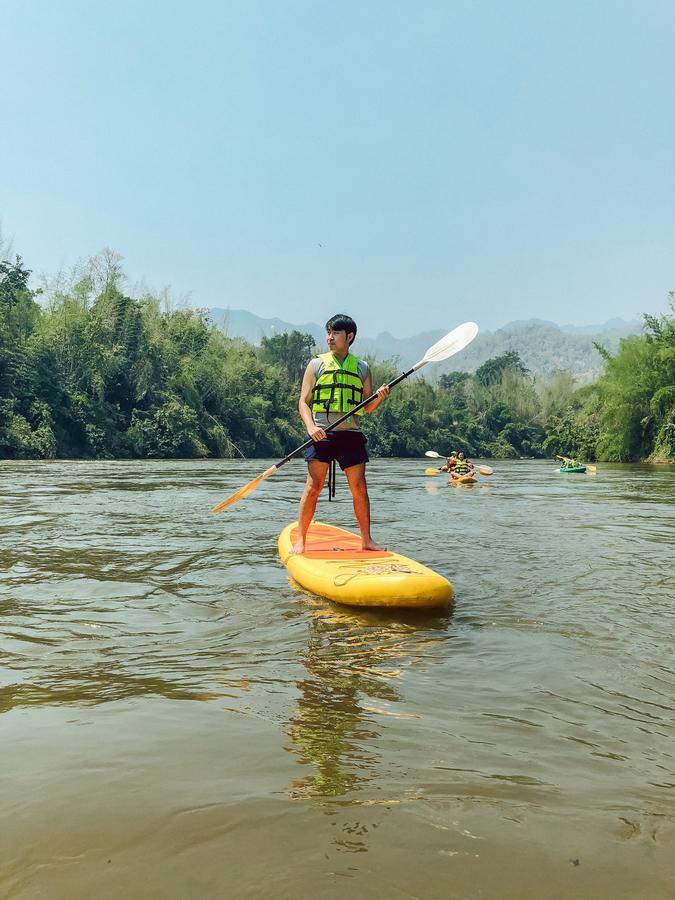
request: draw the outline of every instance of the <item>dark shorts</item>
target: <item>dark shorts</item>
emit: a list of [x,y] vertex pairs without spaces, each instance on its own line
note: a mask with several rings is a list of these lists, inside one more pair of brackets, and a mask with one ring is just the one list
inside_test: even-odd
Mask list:
[[[304,457],[307,462],[314,460],[329,463],[336,459],[342,470],[354,465],[370,462],[366,449],[367,439],[362,432],[354,430],[344,430],[346,431],[329,432],[324,440],[312,443],[304,452]],[[308,434],[305,439],[309,439]]]

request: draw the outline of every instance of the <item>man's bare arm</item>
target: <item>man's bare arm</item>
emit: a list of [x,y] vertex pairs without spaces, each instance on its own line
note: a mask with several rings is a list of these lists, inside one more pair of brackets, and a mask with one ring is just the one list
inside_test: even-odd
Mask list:
[[316,381],[313,369],[311,360],[306,369],[303,378],[298,405],[299,413],[308,434],[314,442],[326,439],[326,433],[318,426],[314,422],[310,405],[313,391]]
[[[390,389],[388,385],[384,384],[377,389],[377,397],[370,403],[363,408],[366,413],[371,413],[375,411],[383,401],[390,394]],[[373,393],[372,388],[372,378],[369,371],[363,383],[363,388],[364,396],[367,397]]]

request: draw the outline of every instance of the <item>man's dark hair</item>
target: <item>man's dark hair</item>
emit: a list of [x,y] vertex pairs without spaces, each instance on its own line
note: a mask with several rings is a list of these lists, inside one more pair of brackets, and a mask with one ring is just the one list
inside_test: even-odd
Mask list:
[[354,334],[351,343],[352,343],[356,336],[357,330],[356,324],[352,318],[344,314],[336,314],[329,319],[326,323],[326,331],[343,331]]

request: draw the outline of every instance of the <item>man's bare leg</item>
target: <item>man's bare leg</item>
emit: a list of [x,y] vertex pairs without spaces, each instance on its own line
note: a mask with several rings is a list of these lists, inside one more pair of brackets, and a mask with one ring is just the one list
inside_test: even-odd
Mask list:
[[385,549],[373,541],[370,532],[370,506],[365,474],[365,462],[345,468],[345,473],[352,496],[355,515],[361,534],[363,549],[375,551]]
[[305,549],[305,539],[315,511],[318,498],[323,487],[329,464],[316,460],[308,461],[308,472],[306,484],[300,502],[298,516],[300,535],[294,544],[291,551],[292,554],[302,554]]

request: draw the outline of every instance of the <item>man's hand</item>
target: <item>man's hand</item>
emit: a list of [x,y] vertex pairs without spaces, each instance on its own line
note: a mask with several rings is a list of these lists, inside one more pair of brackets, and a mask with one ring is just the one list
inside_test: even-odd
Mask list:
[[308,429],[309,436],[313,442],[318,442],[327,438],[325,431],[321,428],[315,425],[314,425]]
[[[377,389],[374,394],[374,399],[365,407],[365,411],[368,413],[374,412],[389,395],[390,389],[388,385],[384,384]],[[365,393],[367,393],[371,390],[370,386],[364,383]]]

